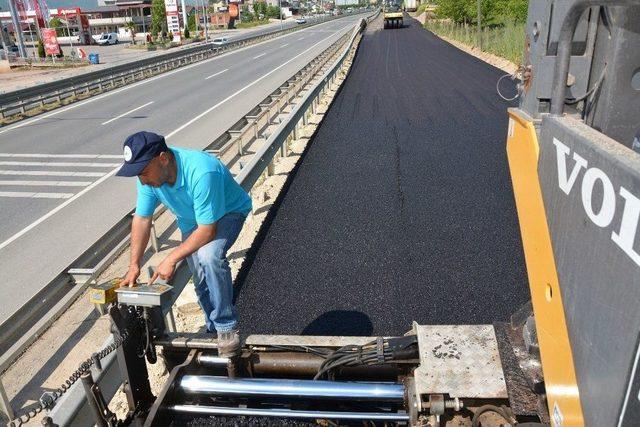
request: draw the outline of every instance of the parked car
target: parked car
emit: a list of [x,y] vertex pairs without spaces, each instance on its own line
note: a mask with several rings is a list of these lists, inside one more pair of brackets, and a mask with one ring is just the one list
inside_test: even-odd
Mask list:
[[299,24],[305,24],[307,22],[305,18],[303,17],[299,17],[296,19],[296,23]]
[[218,38],[214,38],[212,42],[213,44],[214,45],[219,46],[226,45],[228,42],[228,38],[224,37],[220,37]]
[[110,45],[117,44],[118,42],[117,33],[104,33],[100,35],[100,36],[96,41],[97,44],[102,45]]

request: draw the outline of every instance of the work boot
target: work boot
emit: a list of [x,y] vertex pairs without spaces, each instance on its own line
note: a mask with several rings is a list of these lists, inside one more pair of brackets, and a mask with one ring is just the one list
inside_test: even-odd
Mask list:
[[218,352],[219,356],[224,357],[228,357],[230,358],[239,355],[240,351],[240,344],[239,329],[233,329],[228,331],[218,332]]

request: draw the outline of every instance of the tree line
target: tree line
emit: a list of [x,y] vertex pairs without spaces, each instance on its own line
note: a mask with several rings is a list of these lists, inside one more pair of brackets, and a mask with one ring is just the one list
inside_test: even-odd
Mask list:
[[[493,26],[502,24],[508,21],[519,23],[526,22],[528,5],[529,0],[480,0],[481,18],[481,22],[483,26]],[[478,0],[434,0],[437,5],[436,14],[439,18],[447,18],[457,23],[477,24],[477,8]]]

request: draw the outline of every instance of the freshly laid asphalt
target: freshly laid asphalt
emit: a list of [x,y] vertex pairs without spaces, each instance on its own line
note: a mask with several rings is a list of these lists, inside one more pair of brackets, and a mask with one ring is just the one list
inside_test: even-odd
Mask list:
[[409,330],[413,320],[423,324],[483,324],[506,319],[530,298],[505,148],[508,104],[500,99],[494,90],[501,71],[449,45],[409,19],[406,28],[383,30],[380,18],[368,27],[348,78],[288,184],[286,192],[278,200],[237,282],[237,303],[242,333],[344,335],[401,334]]

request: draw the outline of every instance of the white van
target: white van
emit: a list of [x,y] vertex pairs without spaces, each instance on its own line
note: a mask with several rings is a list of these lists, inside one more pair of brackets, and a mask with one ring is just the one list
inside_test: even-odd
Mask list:
[[118,42],[117,33],[102,33],[98,39],[96,41],[97,44],[102,45],[110,45],[117,44]]

